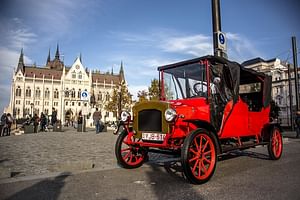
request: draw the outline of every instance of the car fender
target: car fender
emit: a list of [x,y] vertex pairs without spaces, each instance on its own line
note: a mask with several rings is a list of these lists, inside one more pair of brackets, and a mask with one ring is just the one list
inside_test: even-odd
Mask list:
[[215,137],[217,148],[217,153],[218,155],[221,154],[221,144],[219,139],[217,135],[217,133],[214,127],[213,126],[213,125],[206,121],[197,119],[189,119],[187,120],[182,120],[185,122],[191,123],[197,127],[197,128],[201,128],[205,129],[210,132],[213,133],[213,134]]

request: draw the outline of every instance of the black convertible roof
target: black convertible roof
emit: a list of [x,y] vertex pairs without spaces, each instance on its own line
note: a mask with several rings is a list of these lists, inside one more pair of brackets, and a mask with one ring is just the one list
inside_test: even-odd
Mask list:
[[244,68],[243,66],[236,62],[230,61],[222,57],[208,55],[206,56],[200,57],[175,63],[158,67],[158,71],[163,71],[185,65],[196,63],[201,61],[208,60],[212,65],[219,64],[223,64],[223,74],[227,81],[226,83],[232,92],[234,102],[236,102],[238,98],[239,94],[239,85],[248,83],[261,82],[263,83],[263,90],[264,106],[268,105],[271,99],[271,77],[263,73],[255,71],[251,69]]

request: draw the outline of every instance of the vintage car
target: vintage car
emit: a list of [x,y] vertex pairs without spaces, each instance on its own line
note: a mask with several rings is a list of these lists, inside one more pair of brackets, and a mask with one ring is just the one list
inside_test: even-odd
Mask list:
[[218,157],[233,150],[250,148],[259,145],[267,145],[270,159],[276,160],[281,157],[283,146],[281,128],[275,123],[270,120],[271,81],[270,76],[245,68],[239,64],[220,57],[206,56],[160,67],[159,66],[160,101],[146,101],[138,103],[132,109],[133,117],[127,112],[122,112],[121,119],[124,128],[119,135],[115,145],[115,154],[119,165],[125,168],[138,168],[148,159],[148,152],[171,153],[180,156],[182,168],[186,177],[191,183],[198,184],[207,182],[213,176],[217,163]]

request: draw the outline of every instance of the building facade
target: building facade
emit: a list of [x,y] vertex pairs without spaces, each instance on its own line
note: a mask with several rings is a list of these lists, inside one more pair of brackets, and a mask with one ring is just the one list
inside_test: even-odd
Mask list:
[[[34,65],[25,65],[24,60],[23,49],[21,52],[17,68],[13,75],[11,89],[11,96],[9,105],[5,111],[13,114],[15,118],[23,118],[36,112],[39,116],[42,111],[47,115],[51,115],[53,107],[57,112],[57,118],[64,123],[71,121],[76,121],[78,115],[80,111],[87,117],[87,124],[91,125],[92,121],[91,117],[96,107],[102,112],[102,121],[115,121],[116,117],[113,112],[108,112],[105,108],[106,103],[110,100],[113,92],[113,88],[125,80],[122,62],[121,64],[119,74],[114,74],[113,71],[109,73],[103,73],[98,70],[96,71],[88,70],[82,65],[81,56],[76,58],[75,62],[69,67],[65,66],[60,57],[58,44],[57,46],[55,57],[52,61],[50,55],[50,50],[47,58],[46,65],[42,67],[38,67]],[[81,100],[81,92],[86,91],[90,96],[86,101]]]
[[[290,126],[291,124],[290,99],[288,69],[288,63],[284,62],[277,58],[272,59],[268,60],[265,60],[261,58],[256,58],[243,62],[242,64],[244,67],[253,69],[254,70],[265,73],[272,76],[272,98],[280,109],[279,114],[279,119],[280,123],[284,126]],[[292,98],[292,102],[294,113],[296,109],[295,85],[293,65],[290,65],[291,75],[290,81],[292,90],[291,92]],[[299,69],[298,72],[298,77],[300,77]],[[299,84],[297,89],[299,90]],[[297,92],[299,95],[299,91]]]

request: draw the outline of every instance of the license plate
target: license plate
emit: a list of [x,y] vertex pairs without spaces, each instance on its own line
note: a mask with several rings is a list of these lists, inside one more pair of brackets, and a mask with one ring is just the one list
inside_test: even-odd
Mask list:
[[156,133],[142,133],[142,139],[144,140],[159,141],[164,141],[166,134]]

